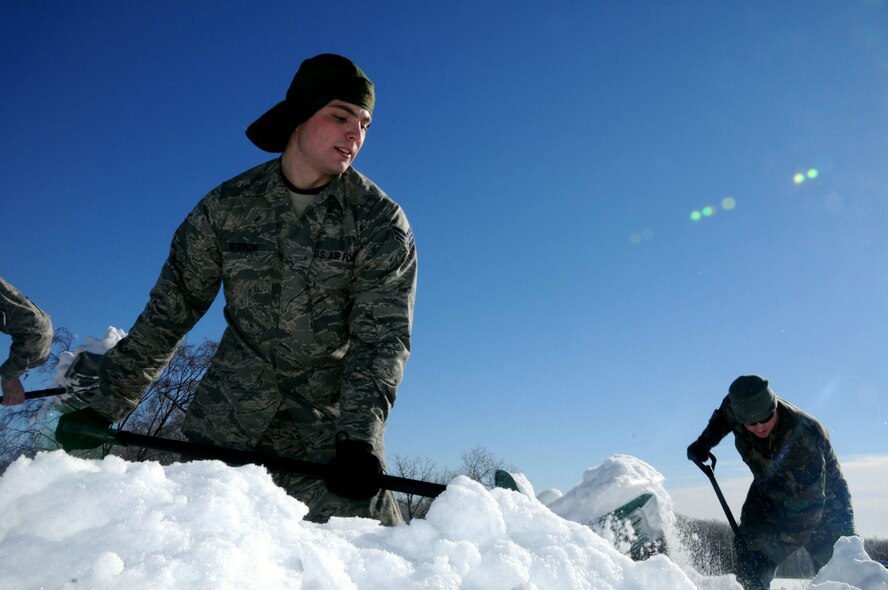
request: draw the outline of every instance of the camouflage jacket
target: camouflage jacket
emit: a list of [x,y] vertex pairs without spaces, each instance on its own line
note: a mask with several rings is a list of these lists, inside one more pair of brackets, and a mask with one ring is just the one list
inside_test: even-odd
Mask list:
[[780,530],[803,535],[810,534],[822,520],[846,522],[853,522],[849,490],[830,442],[828,432],[815,418],[782,399],[778,398],[777,423],[767,439],[759,439],[734,417],[729,398],[725,397],[721,405],[713,414],[702,436],[713,446],[733,430],[737,451],[751,470],[754,479],[749,497],[762,500],[763,506],[744,506],[743,516],[757,520],[763,525],[775,525]]
[[300,216],[296,215],[282,177],[279,158],[258,166],[220,185],[199,202],[175,233],[168,258],[146,306],[126,338],[106,354],[100,367],[100,388],[89,405],[116,422],[134,407],[170,358],[177,344],[211,305],[221,284],[224,293],[226,328],[216,354],[189,408],[184,430],[216,442],[246,448],[254,446],[276,412],[287,408],[298,421],[333,421],[352,438],[379,444],[409,353],[417,268],[416,251],[410,226],[401,208],[359,172],[349,169],[326,187]]
[[8,359],[0,367],[0,376],[5,379],[15,379],[26,373],[29,369],[43,364],[50,354],[53,332],[50,316],[30,301],[10,284],[0,277],[0,331],[13,337]]

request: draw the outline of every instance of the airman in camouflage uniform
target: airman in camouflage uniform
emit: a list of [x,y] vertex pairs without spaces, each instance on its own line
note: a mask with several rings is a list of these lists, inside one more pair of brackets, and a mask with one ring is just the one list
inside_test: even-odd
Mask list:
[[688,449],[688,459],[704,462],[710,452],[729,432],[733,432],[737,451],[753,473],[753,481],[742,509],[739,538],[735,540],[738,558],[737,578],[747,590],[768,588],[778,565],[797,549],[806,547],[817,570],[831,559],[834,544],[840,537],[854,535],[853,513],[848,486],[843,476],[826,430],[815,418],[775,395],[765,379],[752,375],[739,377],[730,387],[729,392],[701,435]]
[[409,353],[417,269],[416,250],[408,220],[399,206],[350,165],[361,146],[373,106],[372,83],[347,58],[326,54],[304,61],[284,101],[251,126],[247,135],[262,149],[284,153],[220,185],[201,200],[174,234],[170,254],[145,308],[126,338],[106,354],[99,371],[101,388],[89,400],[90,410],[114,422],[136,406],[145,390],[169,360],[178,343],[211,305],[222,285],[227,325],[217,352],[187,412],[182,432],[191,440],[326,463],[330,461],[337,476],[325,481],[276,472],[276,481],[310,508],[308,519],[324,523],[331,515],[372,517],[387,525],[402,522],[393,494],[366,482],[384,465],[384,430]]
[[25,401],[25,394],[20,378],[32,368],[44,364],[50,353],[53,335],[51,317],[34,304],[0,276],[0,331],[13,337],[8,358],[0,367],[0,381],[2,381],[3,405],[16,405]]

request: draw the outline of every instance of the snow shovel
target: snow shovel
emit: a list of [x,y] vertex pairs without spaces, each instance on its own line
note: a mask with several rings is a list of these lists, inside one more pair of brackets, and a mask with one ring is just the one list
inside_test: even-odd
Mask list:
[[[597,532],[608,531],[613,537],[615,545],[625,543],[630,547],[629,554],[634,560],[642,560],[660,551],[662,532],[652,525],[647,510],[656,509],[654,502],[648,503],[654,496],[650,493],[644,493],[621,506],[601,516],[594,522],[585,523]],[[498,469],[495,473],[495,485],[499,488],[510,489],[519,493],[523,493],[514,477],[509,472]]]
[[[177,453],[193,459],[212,460],[219,460],[234,466],[250,464],[262,465],[271,470],[288,472],[323,479],[327,471],[327,464],[221,447],[209,444],[198,443],[137,434],[129,431],[78,424],[66,424],[65,430],[74,433],[89,436],[108,444],[137,447]],[[420,480],[415,480],[381,473],[378,481],[380,488],[402,493],[430,497],[437,497],[446,489],[446,485]]]
[[661,551],[663,533],[651,524],[646,510],[655,505],[648,502],[654,497],[652,493],[645,493],[600,517],[593,528],[597,530],[610,530],[617,542],[630,543],[629,555],[636,560],[641,560]]
[[713,487],[719,501],[725,513],[731,527],[736,537],[740,540],[739,528],[723,494],[714,476],[714,470],[716,462],[716,457],[710,451],[709,458],[711,461],[711,466],[701,461],[693,461],[703,472],[709,479]]

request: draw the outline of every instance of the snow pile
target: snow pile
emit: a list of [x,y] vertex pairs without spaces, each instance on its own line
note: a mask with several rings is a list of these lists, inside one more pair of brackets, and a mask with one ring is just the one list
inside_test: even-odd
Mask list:
[[[635,457],[615,454],[598,467],[586,470],[580,483],[565,494],[556,489],[545,490],[538,498],[554,512],[569,520],[588,525],[623,554],[633,554],[639,557],[667,551],[671,560],[681,567],[695,583],[699,584],[704,578],[694,570],[691,558],[678,533],[672,499],[664,487],[664,477],[649,464]],[[627,521],[606,516],[643,495],[652,496],[639,511],[628,518],[636,523],[631,528]],[[706,578],[705,588],[731,587],[725,576]],[[639,534],[647,538],[640,547],[636,542]]]
[[[58,450],[14,462],[0,481],[0,588],[181,589],[389,589],[599,589],[646,590],[651,589],[738,588],[732,577],[706,578],[689,576],[664,555],[635,563],[585,526],[559,517],[535,499],[504,489],[489,491],[467,478],[457,478],[433,504],[427,518],[389,529],[367,519],[343,518],[321,525],[303,521],[307,508],[275,486],[264,468],[251,466],[233,468],[210,460],[164,466],[152,462],[131,463],[112,456],[100,461],[74,458]],[[817,579],[818,590],[837,588],[882,588],[868,582],[875,568],[851,538]]]
[[871,560],[864,550],[863,541],[858,537],[843,537],[835,544],[833,557],[830,562],[821,569],[812,582],[810,590],[846,590],[850,588],[858,588],[862,590],[888,590],[888,569],[878,563]]
[[325,526],[304,522],[306,507],[275,486],[263,467],[228,467],[219,462],[205,461],[163,467],[156,463],[130,463],[112,456],[101,461],[77,459],[59,451],[16,460],[0,481],[0,588],[92,588],[240,589],[311,588],[341,590],[351,588],[606,589],[695,588],[686,575],[664,556],[635,564],[585,526],[562,519],[531,498],[506,490],[488,491],[468,478],[457,478],[434,503],[426,519],[389,529],[366,519],[334,519]]
[[[550,502],[548,506],[552,511],[566,519],[593,526],[599,533],[608,536],[611,532],[604,523],[598,524],[599,519],[644,494],[652,495],[644,510],[647,523],[652,531],[672,532],[675,528],[675,519],[671,498],[663,486],[663,476],[642,460],[626,455],[614,455],[606,460],[601,466],[586,470],[580,483],[573,489]],[[617,546],[624,554],[629,548]]]
[[571,490],[548,504],[553,511],[563,517],[578,522],[593,522],[602,516],[627,503],[644,493],[654,494],[654,500],[665,510],[671,512],[672,502],[670,497],[663,486],[663,476],[652,467],[640,459],[626,455],[614,455],[598,467],[586,470],[580,483]]

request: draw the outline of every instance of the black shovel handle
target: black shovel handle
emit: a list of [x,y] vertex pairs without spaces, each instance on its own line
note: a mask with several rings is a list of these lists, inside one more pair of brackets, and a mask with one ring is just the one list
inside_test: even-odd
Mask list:
[[[68,390],[64,387],[57,387],[48,389],[29,391],[25,392],[25,399],[28,400],[65,394]],[[0,403],[2,403],[4,397],[0,396]]]
[[[195,459],[220,460],[230,465],[258,464],[273,470],[282,471],[319,478],[325,478],[327,470],[327,464],[223,447],[207,444],[143,435],[123,430],[109,429],[77,424],[66,424],[65,430],[89,436],[101,440],[106,443],[144,448],[177,453]],[[402,493],[430,497],[437,497],[446,489],[445,485],[433,482],[410,479],[381,473],[379,477],[380,488]]]
[[716,457],[710,451],[709,458],[711,461],[711,466],[702,461],[693,461],[700,468],[710,481],[732,529],[735,535],[739,539],[739,528],[723,494],[714,476],[714,470],[716,462]]

